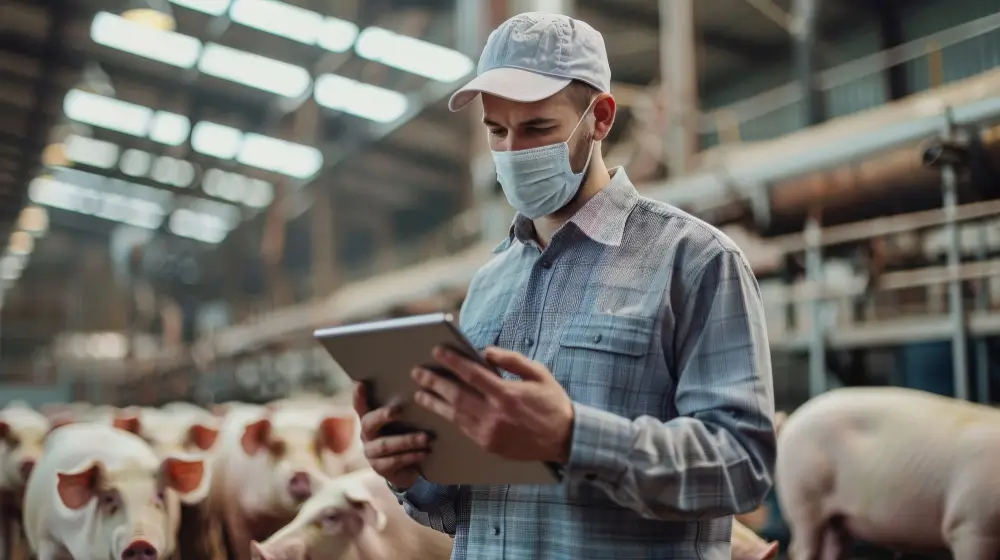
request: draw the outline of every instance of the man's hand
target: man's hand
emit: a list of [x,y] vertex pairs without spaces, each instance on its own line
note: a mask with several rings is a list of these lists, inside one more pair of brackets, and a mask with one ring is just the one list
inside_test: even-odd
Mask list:
[[430,451],[430,439],[428,434],[421,432],[402,435],[381,436],[380,431],[388,424],[399,419],[402,408],[398,405],[386,406],[369,411],[366,389],[362,383],[354,383],[353,403],[355,410],[361,419],[361,433],[364,444],[364,453],[372,468],[394,486],[405,489],[413,485],[419,477],[418,464],[425,459]]
[[418,404],[454,423],[485,450],[509,459],[546,461],[563,464],[568,460],[573,424],[573,407],[569,396],[544,365],[529,359],[522,354],[493,347],[488,348],[485,353],[486,360],[496,367],[520,377],[522,381],[505,380],[486,368],[445,348],[436,347],[432,355],[440,365],[449,370],[464,383],[455,383],[424,368],[416,368],[412,373],[413,379],[421,388],[414,398]]

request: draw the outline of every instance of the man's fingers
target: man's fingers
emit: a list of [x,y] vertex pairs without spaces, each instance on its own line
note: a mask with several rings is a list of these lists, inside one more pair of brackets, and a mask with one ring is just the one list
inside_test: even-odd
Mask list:
[[502,393],[504,380],[493,372],[473,361],[443,347],[436,347],[432,353],[433,358],[451,371],[462,381],[485,395],[496,395]]
[[369,461],[389,456],[420,451],[428,451],[428,446],[430,442],[430,438],[428,434],[423,432],[409,434],[383,437],[375,439],[364,444],[364,452]]
[[363,439],[367,441],[376,439],[382,429],[388,424],[397,419],[401,411],[401,407],[395,405],[378,408],[367,413],[361,418],[361,427]]
[[488,362],[500,369],[505,370],[519,377],[523,380],[543,381],[547,378],[544,367],[539,367],[538,363],[517,352],[507,350],[497,347],[491,346],[486,349],[484,356]]
[[415,466],[427,458],[428,451],[416,451],[372,460],[368,460],[373,470],[385,477],[390,477],[404,470]]
[[366,388],[362,382],[355,382],[353,388],[353,406],[359,417],[363,417],[370,411],[368,405],[368,397]]
[[433,393],[425,390],[419,390],[414,397],[417,404],[451,422],[454,422],[456,418],[456,409],[451,405],[443,400]]

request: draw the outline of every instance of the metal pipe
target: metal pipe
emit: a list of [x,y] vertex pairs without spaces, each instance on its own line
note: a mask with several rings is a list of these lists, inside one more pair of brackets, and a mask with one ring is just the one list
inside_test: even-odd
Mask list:
[[694,156],[698,149],[699,135],[698,126],[699,108],[697,82],[695,25],[693,0],[659,0],[660,32],[661,85],[663,98],[669,101],[670,116],[665,148],[671,175],[682,175],[690,172]]
[[[822,322],[822,309],[825,303],[821,298],[813,298],[809,303],[810,308],[811,322],[809,333],[809,389],[811,397],[821,394],[827,390],[826,367],[826,352],[825,327]],[[804,233],[808,247],[806,253],[806,274],[808,279],[816,285],[823,281],[823,268],[822,255],[820,243],[821,229],[818,219],[813,215],[807,221]]]
[[803,101],[803,121],[809,126],[819,124],[827,120],[827,115],[824,96],[817,79],[816,70],[819,65],[817,58],[817,24],[818,0],[794,0],[792,8],[792,20],[791,34],[794,41],[793,54],[793,70],[802,91]]
[[[976,373],[978,402],[985,404],[990,403],[990,388],[989,359],[986,336],[978,336],[976,340],[976,361],[977,369]],[[984,277],[979,280],[976,295],[976,310],[982,312],[989,312],[989,277]],[[977,258],[978,262],[985,262],[987,258],[988,242],[988,232],[986,223],[981,223],[977,229],[978,237]]]
[[[952,332],[953,382],[955,399],[969,400],[967,340],[965,313],[961,289],[961,281],[958,276],[960,264],[960,249],[956,216],[957,200],[957,176],[954,162],[948,162],[940,168],[944,211],[948,219],[945,225],[945,233],[947,241],[947,262],[949,273],[948,293],[949,299],[949,316]],[[954,133],[953,122],[946,116],[942,134],[946,138],[951,138]]]

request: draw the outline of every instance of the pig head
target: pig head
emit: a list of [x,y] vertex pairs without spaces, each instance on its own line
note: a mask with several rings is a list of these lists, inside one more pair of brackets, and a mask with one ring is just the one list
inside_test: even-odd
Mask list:
[[0,490],[22,491],[28,478],[38,461],[43,451],[45,439],[52,430],[71,422],[68,418],[55,419],[51,421],[40,414],[30,410],[19,410],[6,414],[0,421]]
[[348,557],[374,560],[393,557],[383,545],[380,533],[386,528],[386,515],[361,478],[350,476],[328,479],[321,490],[303,506],[293,521],[262,543],[251,542],[251,556],[253,560],[306,560],[314,558],[337,560]]
[[176,537],[180,521],[180,499],[201,500],[207,492],[204,461],[167,458],[160,465],[157,473],[132,463],[110,470],[102,461],[92,461],[68,472],[59,472],[57,476],[57,493],[62,506],[81,515],[86,529],[81,543],[86,543],[87,551],[70,551],[78,558],[98,558],[130,560],[158,560],[170,557],[177,548]]
[[194,414],[185,412],[172,412],[130,408],[117,411],[112,421],[114,427],[134,434],[146,440],[160,458],[183,453],[201,455],[212,450],[218,438],[220,430],[217,419],[206,414],[200,417]]
[[758,535],[738,521],[734,519],[733,523],[731,543],[732,555],[732,560],[771,560],[776,557],[779,551],[779,544],[775,542],[768,543]]
[[246,503],[245,511],[265,512],[273,516],[293,516],[302,504],[311,497],[317,480],[330,471],[336,467],[331,465],[328,454],[342,454],[353,445],[357,423],[355,417],[343,416],[298,415],[290,410],[266,415],[246,425],[239,443],[242,454],[237,468],[244,470],[242,479],[256,481],[252,495],[248,492],[244,497],[256,503]]

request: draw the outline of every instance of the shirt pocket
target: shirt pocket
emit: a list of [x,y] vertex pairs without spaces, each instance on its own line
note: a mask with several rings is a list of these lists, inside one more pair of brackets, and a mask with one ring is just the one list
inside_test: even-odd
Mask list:
[[574,401],[633,418],[642,395],[648,361],[651,359],[651,346],[655,332],[655,321],[652,317],[616,315],[598,313],[578,315],[572,318],[561,336],[553,371]]

